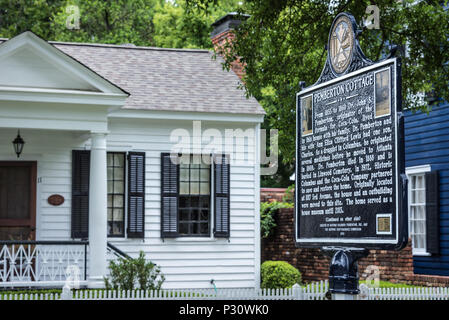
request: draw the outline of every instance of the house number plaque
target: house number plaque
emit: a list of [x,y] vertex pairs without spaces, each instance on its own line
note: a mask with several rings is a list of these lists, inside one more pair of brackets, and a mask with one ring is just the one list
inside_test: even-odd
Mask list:
[[62,195],[55,194],[48,197],[48,203],[51,205],[55,206],[59,206],[63,204],[65,199],[64,198]]

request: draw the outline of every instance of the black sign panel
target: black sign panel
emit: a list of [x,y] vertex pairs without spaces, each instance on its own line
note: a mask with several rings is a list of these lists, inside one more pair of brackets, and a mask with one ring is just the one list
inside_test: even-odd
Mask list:
[[[326,66],[331,74],[329,78],[301,91],[297,96],[296,221],[296,240],[299,246],[310,247],[337,246],[348,246],[384,249],[399,249],[405,245],[407,240],[406,219],[406,201],[404,163],[403,119],[400,112],[400,61],[396,58],[390,58],[378,63],[370,63],[357,70],[336,74],[332,65],[333,61],[338,66],[345,66],[345,61],[337,57],[333,60],[329,56]],[[339,50],[338,36],[344,34],[334,23],[335,39],[329,38],[336,43],[333,53]],[[357,52],[359,43],[355,42],[353,51]],[[324,69],[321,79],[327,74]],[[342,21],[349,23],[349,17]],[[351,68],[351,63],[346,63],[347,67]]]

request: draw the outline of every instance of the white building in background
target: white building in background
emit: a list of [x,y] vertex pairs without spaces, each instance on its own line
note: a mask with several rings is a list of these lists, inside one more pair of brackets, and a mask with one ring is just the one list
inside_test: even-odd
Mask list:
[[[116,45],[48,42],[28,31],[8,40],[2,39],[0,50],[0,286],[61,286],[67,266],[76,265],[80,269],[81,285],[101,286],[107,270],[107,262],[111,254],[127,254],[135,258],[142,249],[147,258],[160,266],[166,278],[163,288],[210,288],[212,279],[217,288],[259,287],[260,269],[259,191],[259,129],[265,112],[254,99],[246,99],[242,90],[237,89],[239,78],[232,72],[223,71],[219,58],[213,61],[211,51],[154,48]],[[170,159],[170,152],[181,146],[195,154],[226,160],[224,162],[175,164]],[[219,133],[224,138],[231,129],[252,133],[241,139],[214,139]],[[16,154],[12,142],[19,134],[25,143],[19,158]],[[188,138],[174,135],[173,131],[188,133]],[[200,125],[202,136],[198,136],[194,125]]]

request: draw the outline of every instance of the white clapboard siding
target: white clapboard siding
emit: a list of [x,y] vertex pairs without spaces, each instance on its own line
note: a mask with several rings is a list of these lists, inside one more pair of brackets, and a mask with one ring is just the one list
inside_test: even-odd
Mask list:
[[[171,142],[170,137],[172,130],[179,128],[187,130],[192,134],[192,121],[153,121],[112,119],[109,124],[108,146],[120,151],[120,146],[128,146],[128,150],[146,151],[146,194],[145,239],[143,243],[132,240],[118,240],[112,243],[132,256],[137,256],[139,250],[144,250],[151,260],[161,266],[166,278],[163,288],[211,288],[210,280],[214,279],[216,287],[254,287],[256,282],[257,258],[256,248],[255,219],[255,202],[259,197],[255,190],[255,143],[254,135],[249,139],[235,139],[237,156],[248,160],[231,167],[231,235],[230,242],[226,239],[195,240],[183,239],[167,239],[163,241],[160,237],[160,153],[165,152],[170,152],[172,146],[179,141]],[[202,121],[201,126],[203,131],[214,127],[224,134],[224,129],[255,129],[254,125],[227,124],[217,123],[212,124]],[[203,140],[203,146],[210,142]]]
[[[142,151],[146,152],[145,217],[145,239],[108,239],[116,246],[135,258],[142,249],[147,257],[160,266],[166,277],[164,288],[211,288],[212,278],[217,288],[252,288],[257,286],[259,275],[260,253],[258,252],[259,232],[256,228],[259,196],[256,186],[256,144],[254,124],[236,124],[224,122],[201,122],[202,131],[215,127],[224,135],[226,129],[254,130],[249,138],[234,140],[235,158],[246,160],[232,163],[230,181],[231,239],[161,239],[160,234],[161,217],[160,212],[160,152],[170,152],[173,145],[178,141],[170,142],[170,134],[174,129],[181,128],[192,133],[192,121],[126,119],[112,118],[109,123],[109,133],[107,139],[107,147],[109,151]],[[37,209],[36,234],[38,240],[70,240],[71,216],[71,166],[72,149],[90,149],[89,135],[84,132],[71,132],[21,129],[21,135],[25,141],[24,151],[19,160],[37,161]],[[16,129],[0,129],[0,160],[15,161],[16,157],[11,142],[17,134]],[[65,202],[57,207],[50,205],[47,200],[51,194],[60,194],[65,198]],[[229,150],[230,143],[223,140],[222,152]],[[204,138],[203,146],[208,145],[210,141]]]

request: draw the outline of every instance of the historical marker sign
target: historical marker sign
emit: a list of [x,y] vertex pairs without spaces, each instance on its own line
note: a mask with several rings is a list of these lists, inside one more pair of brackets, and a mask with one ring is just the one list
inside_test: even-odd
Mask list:
[[364,57],[357,40],[355,31],[357,27],[354,18],[344,12],[335,18],[329,37],[327,61],[319,80],[313,85],[297,93],[296,221],[296,240],[299,246],[311,247],[340,246],[387,249],[399,249],[407,243],[407,224],[405,183],[403,179],[404,161],[403,120],[401,116],[401,76],[400,59],[392,57],[375,63]]

